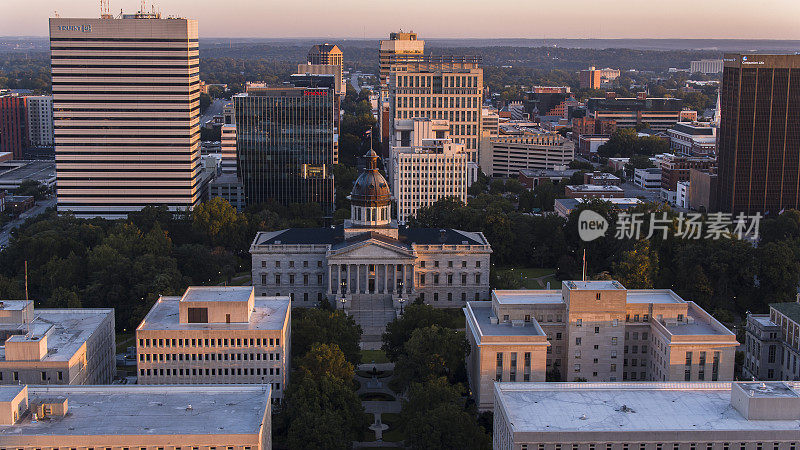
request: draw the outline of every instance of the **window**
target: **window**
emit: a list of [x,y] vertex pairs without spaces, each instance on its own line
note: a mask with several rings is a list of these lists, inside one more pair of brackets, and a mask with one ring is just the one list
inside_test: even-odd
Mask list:
[[187,318],[188,323],[208,323],[208,308],[188,308],[188,320]]
[[575,340],[575,345],[581,345],[581,337],[576,337]]
[[576,319],[576,327],[581,327],[582,325],[582,319],[578,318],[580,319]]
[[611,340],[611,344],[613,345],[617,345],[618,341],[618,338],[616,337],[612,337]]
[[278,260],[276,260],[275,263],[275,268],[280,268],[281,266],[281,262]]
[[595,334],[599,334],[600,330],[600,327],[596,326],[595,328],[594,326],[594,330]]

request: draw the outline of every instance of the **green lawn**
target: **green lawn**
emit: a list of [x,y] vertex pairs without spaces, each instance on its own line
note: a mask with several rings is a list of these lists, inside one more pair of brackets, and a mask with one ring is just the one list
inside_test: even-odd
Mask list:
[[381,416],[381,422],[389,426],[389,428],[383,432],[383,441],[388,442],[399,442],[404,440],[405,436],[399,428],[399,413],[383,413]]
[[[509,272],[513,274],[522,281],[522,288],[531,289],[546,289],[548,281],[550,284],[550,289],[561,289],[561,281],[555,278],[555,268],[516,268],[493,268],[492,270],[503,272]],[[536,279],[541,277],[546,277],[542,279],[542,285],[540,285]]]
[[377,364],[389,362],[385,354],[382,350],[361,350],[362,359],[362,363],[372,363],[373,361]]
[[117,333],[115,338],[116,346],[116,353],[125,353],[128,346],[135,346],[135,333]]

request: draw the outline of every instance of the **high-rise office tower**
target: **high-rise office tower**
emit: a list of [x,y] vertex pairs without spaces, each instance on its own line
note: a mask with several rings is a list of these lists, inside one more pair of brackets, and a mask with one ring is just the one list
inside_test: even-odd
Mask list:
[[483,70],[479,67],[480,59],[476,57],[462,56],[445,56],[443,57],[423,57],[421,62],[408,63],[398,66],[390,72],[389,87],[389,94],[393,123],[398,119],[425,118],[436,120],[447,120],[450,125],[450,136],[454,143],[463,144],[469,155],[469,162],[478,162],[478,146],[480,138],[482,99],[483,95]]
[[721,90],[721,119],[718,150],[719,172],[717,185],[719,209],[726,212],[739,213],[777,213],[784,209],[800,208],[800,55],[757,55],[726,54],[724,58],[723,80]]
[[22,159],[28,143],[27,122],[27,113],[26,98],[12,94],[0,96],[0,152],[7,152],[12,153],[15,159]]
[[325,43],[312,46],[307,56],[307,65],[298,67],[298,73],[302,74],[306,73],[311,74],[333,74],[338,76],[336,91],[343,96],[346,92],[346,87],[343,72],[343,55],[341,50],[335,44]]
[[449,137],[449,124],[444,120],[433,120],[425,118],[396,120],[394,126],[395,133],[393,137],[388,168],[390,183],[397,209],[395,216],[399,224],[405,224],[409,218],[415,216],[420,208],[430,206],[442,198],[455,197],[466,204],[470,165],[463,144],[455,144]]
[[30,96],[26,98],[27,100],[27,118],[29,143],[31,147],[40,148],[48,148],[53,147],[54,134],[53,129],[53,111],[52,96]]
[[171,210],[192,209],[200,199],[199,69],[198,26],[197,21],[177,18],[161,19],[160,14],[140,13],[113,19],[50,18],[50,28],[58,207],[59,214],[69,211],[80,217],[123,217],[148,205],[165,205]]
[[334,191],[332,167],[335,162],[338,137],[336,128],[337,102],[335,91],[335,75],[303,75],[292,77],[293,85],[274,87],[251,87],[247,93],[233,96],[235,116],[238,174],[244,186],[245,196],[248,205],[271,201],[276,201],[282,204],[297,203],[320,203],[325,214],[332,214],[334,209]]
[[389,82],[389,76],[394,67],[407,63],[421,61],[424,51],[424,40],[417,40],[417,33],[391,32],[389,40],[381,40],[379,45],[380,71],[380,81],[381,87],[385,89]]

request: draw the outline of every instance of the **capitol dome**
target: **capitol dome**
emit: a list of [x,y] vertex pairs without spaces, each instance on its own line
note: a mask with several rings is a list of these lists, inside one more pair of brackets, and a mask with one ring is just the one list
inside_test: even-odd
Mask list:
[[353,205],[364,207],[380,207],[388,205],[391,199],[391,193],[387,181],[379,172],[377,166],[378,155],[372,150],[364,156],[367,160],[367,166],[357,179],[351,192],[351,201]]

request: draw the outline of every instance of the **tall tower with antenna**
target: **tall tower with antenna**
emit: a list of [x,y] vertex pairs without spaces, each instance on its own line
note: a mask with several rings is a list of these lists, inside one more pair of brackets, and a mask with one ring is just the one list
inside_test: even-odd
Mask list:
[[110,0],[100,0],[100,18],[103,19],[112,19],[113,17],[111,13],[110,12]]

